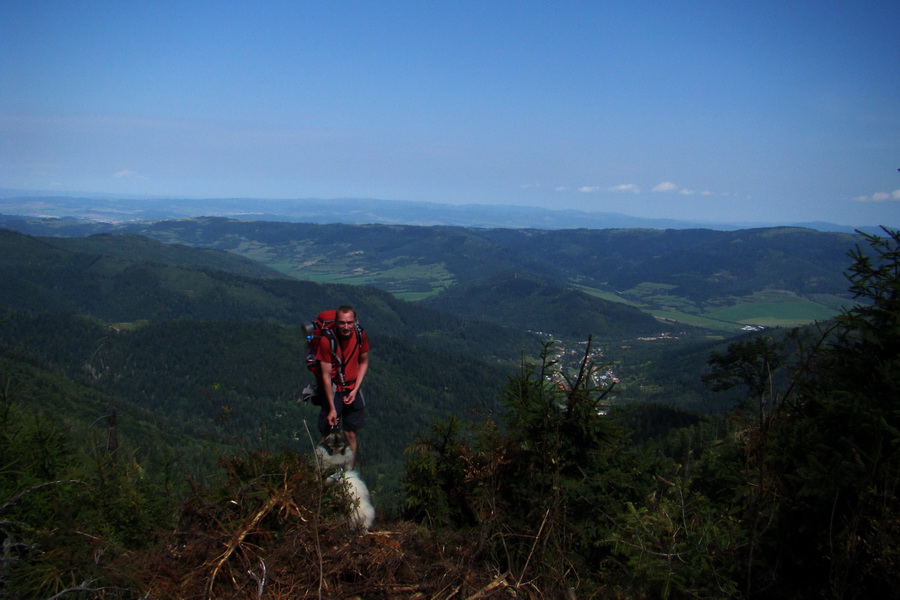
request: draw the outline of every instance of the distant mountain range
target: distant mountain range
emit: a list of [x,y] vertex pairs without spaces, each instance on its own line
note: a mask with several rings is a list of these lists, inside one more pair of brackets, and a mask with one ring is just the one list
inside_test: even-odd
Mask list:
[[871,226],[852,227],[823,222],[757,223],[719,223],[633,217],[616,213],[558,210],[535,207],[504,205],[458,205],[356,198],[321,199],[313,198],[284,200],[241,198],[192,199],[115,197],[88,194],[78,195],[58,195],[0,188],[0,214],[20,216],[61,218],[104,222],[151,221],[206,216],[224,216],[232,219],[313,223],[436,225],[488,228],[589,229],[639,228],[660,229],[707,229],[730,231],[758,227],[783,226],[798,226],[822,231],[851,233],[857,230],[878,234],[879,228]]
[[155,260],[161,252],[129,238],[142,236],[164,242],[227,252],[257,262],[284,276],[303,280],[377,287],[401,299],[418,301],[440,311],[521,329],[548,332],[567,338],[582,339],[589,333],[609,339],[653,335],[682,323],[733,333],[745,327],[794,326],[831,318],[850,302],[843,273],[849,262],[847,254],[860,240],[856,235],[799,228],[763,228],[738,230],[625,228],[591,229],[489,228],[451,226],[318,224],[205,217],[150,221],[107,222],[0,215],[0,227],[36,236],[69,237],[89,236],[82,244],[97,245],[104,236],[116,239],[103,241],[104,252]]

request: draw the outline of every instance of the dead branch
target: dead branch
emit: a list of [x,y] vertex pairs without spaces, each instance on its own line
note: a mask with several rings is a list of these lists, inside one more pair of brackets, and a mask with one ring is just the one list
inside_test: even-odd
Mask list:
[[256,526],[272,509],[281,499],[281,494],[276,493],[271,496],[266,503],[254,516],[251,520],[244,525],[236,535],[232,537],[227,546],[225,551],[218,559],[209,580],[207,597],[211,599],[214,597],[213,592],[214,583],[220,569],[223,565],[240,545],[249,532],[251,532]]

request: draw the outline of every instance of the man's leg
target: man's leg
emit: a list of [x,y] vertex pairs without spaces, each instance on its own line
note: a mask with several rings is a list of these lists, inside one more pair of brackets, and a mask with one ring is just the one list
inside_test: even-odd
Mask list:
[[342,419],[343,429],[347,442],[353,453],[353,463],[349,468],[354,468],[358,458],[358,437],[357,432],[364,427],[365,423],[364,399],[363,401],[361,390],[355,400],[351,405],[344,405],[342,408]]
[[344,434],[347,442],[350,448],[353,452],[353,461],[349,467],[351,469],[355,468],[355,464],[357,455],[357,449],[358,445],[356,432],[344,430]]

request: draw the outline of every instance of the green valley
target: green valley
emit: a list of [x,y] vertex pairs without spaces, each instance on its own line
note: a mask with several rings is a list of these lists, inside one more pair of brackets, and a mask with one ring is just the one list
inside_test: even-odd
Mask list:
[[[508,273],[537,278],[552,288],[567,288],[601,300],[625,304],[656,316],[664,323],[672,321],[720,330],[739,331],[744,325],[791,326],[831,318],[852,301],[846,293],[843,272],[849,262],[846,255],[859,238],[849,234],[820,232],[797,228],[768,228],[726,232],[707,230],[518,230],[388,225],[322,225],[236,221],[222,218],[197,218],[153,223],[106,225],[107,231],[137,234],[167,242],[225,251],[246,258],[289,277],[315,282],[373,286],[403,299],[453,307],[457,315],[469,314],[459,299],[473,282],[507,277]],[[57,222],[46,226],[47,235],[65,235],[66,228]],[[483,312],[481,318],[496,320],[498,316]],[[40,228],[40,222],[30,221],[29,228]],[[530,302],[527,298],[513,298],[515,303]]]

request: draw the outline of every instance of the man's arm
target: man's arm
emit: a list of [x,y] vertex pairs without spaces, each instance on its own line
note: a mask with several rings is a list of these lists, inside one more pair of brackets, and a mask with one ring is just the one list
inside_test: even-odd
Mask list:
[[332,367],[331,362],[319,361],[322,377],[323,390],[327,404],[328,410],[327,420],[329,425],[333,427],[337,425],[337,415],[334,406],[334,393],[332,379]]
[[362,383],[368,368],[368,352],[364,352],[360,354],[358,361],[358,370],[356,380],[354,384],[353,390],[344,397],[344,403],[349,404],[353,403],[359,390],[361,389]]

